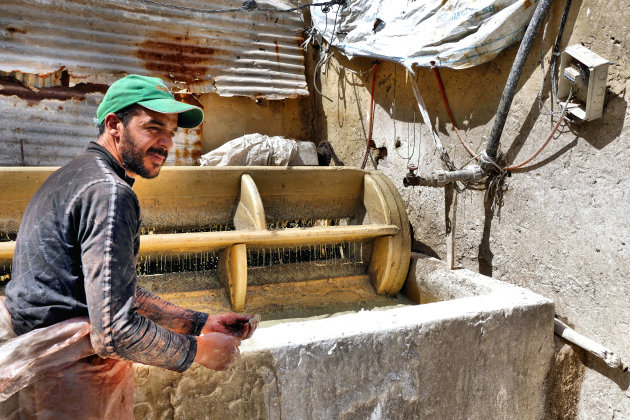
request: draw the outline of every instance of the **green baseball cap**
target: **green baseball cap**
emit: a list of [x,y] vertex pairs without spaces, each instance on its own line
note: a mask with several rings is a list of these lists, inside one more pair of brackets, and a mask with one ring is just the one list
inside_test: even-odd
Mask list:
[[102,124],[107,114],[116,112],[136,103],[150,110],[162,113],[178,113],[178,126],[184,128],[193,128],[201,124],[203,117],[203,111],[199,107],[181,102],[176,100],[164,82],[158,78],[132,74],[119,79],[110,86],[97,110],[95,122],[98,125]]

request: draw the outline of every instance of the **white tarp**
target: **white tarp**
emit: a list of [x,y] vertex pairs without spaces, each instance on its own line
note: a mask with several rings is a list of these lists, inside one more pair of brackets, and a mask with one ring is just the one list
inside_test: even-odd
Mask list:
[[319,8],[312,8],[312,20],[317,36],[321,35],[350,59],[354,56],[368,56],[401,63],[410,70],[413,65],[430,66],[432,61],[438,66],[459,69],[471,67],[491,60],[507,47],[521,39],[532,16],[537,2],[533,0],[349,0],[346,7],[335,6],[326,14]]
[[231,140],[218,148],[200,157],[200,166],[318,166],[318,161],[317,151],[314,143],[289,139],[279,136],[269,136],[253,133]]

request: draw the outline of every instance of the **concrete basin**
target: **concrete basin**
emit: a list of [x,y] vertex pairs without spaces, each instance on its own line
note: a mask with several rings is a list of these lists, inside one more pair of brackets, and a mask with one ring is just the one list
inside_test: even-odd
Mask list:
[[227,372],[214,372],[195,364],[184,375],[142,365],[136,366],[135,418],[220,419],[535,419],[542,417],[544,402],[544,381],[553,353],[553,302],[530,291],[465,270],[449,271],[443,262],[420,254],[414,254],[404,292],[410,298],[422,304],[375,310],[364,310],[321,318],[294,322],[262,324],[252,339],[242,343],[240,360]]

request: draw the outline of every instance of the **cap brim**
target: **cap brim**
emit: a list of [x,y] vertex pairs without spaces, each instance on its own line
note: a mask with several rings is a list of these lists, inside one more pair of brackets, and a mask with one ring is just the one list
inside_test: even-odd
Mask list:
[[204,115],[202,110],[197,106],[180,102],[176,100],[167,98],[162,98],[138,102],[138,104],[151,110],[162,113],[174,113],[178,114],[178,126],[184,128],[193,128],[198,126],[203,120]]

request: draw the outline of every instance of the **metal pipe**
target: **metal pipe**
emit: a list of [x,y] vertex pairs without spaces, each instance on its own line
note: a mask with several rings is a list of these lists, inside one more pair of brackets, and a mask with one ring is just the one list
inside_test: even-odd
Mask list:
[[557,318],[554,318],[554,333],[569,342],[587,351],[605,362],[609,367],[619,369],[625,372],[628,371],[628,365],[622,362],[619,356],[612,351],[573,330]]
[[540,0],[536,8],[522,40],[506,83],[497,111],[487,147],[480,161],[483,169],[488,171],[495,167],[486,160],[490,159],[492,163],[497,156],[500,139],[511,104],[516,91],[517,86],[536,35],[553,1],[554,0]]
[[442,187],[446,185],[457,181],[476,180],[483,178],[484,174],[480,166],[476,165],[472,165],[461,170],[453,171],[440,171],[428,174],[422,174],[416,175],[413,168],[409,168],[409,171],[403,180],[403,184],[405,187],[412,186]]

